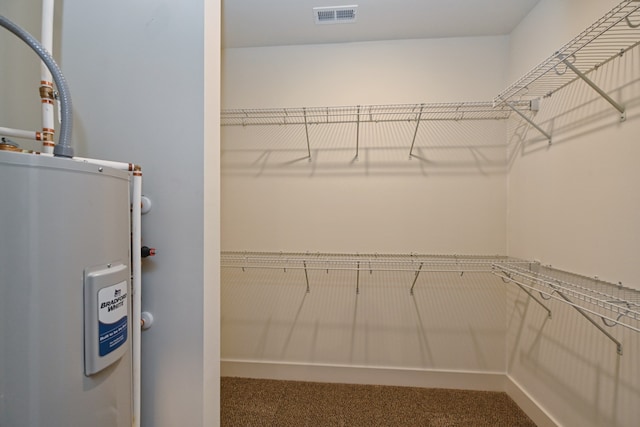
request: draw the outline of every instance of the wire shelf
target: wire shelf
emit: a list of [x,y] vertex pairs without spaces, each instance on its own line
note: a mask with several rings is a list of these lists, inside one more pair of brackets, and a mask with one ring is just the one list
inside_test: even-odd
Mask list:
[[578,79],[582,79],[619,111],[621,121],[626,119],[625,107],[619,104],[589,79],[588,74],[640,44],[640,0],[625,0],[540,64],[495,97],[492,101],[352,106],[332,107],[309,107],[254,109],[230,109],[221,111],[221,126],[281,125],[304,125],[307,133],[306,138],[310,158],[308,126],[322,124],[350,124],[396,122],[416,122],[416,128],[410,152],[411,158],[418,127],[422,121],[501,120],[509,118],[514,112],[528,122],[551,142],[552,135],[533,122],[524,112],[538,109],[532,108],[531,101],[549,96]]
[[532,99],[547,97],[580,78],[568,68],[573,67],[581,73],[586,75],[608,62],[620,56],[640,43],[640,0],[625,0],[537,66],[499,94],[491,101],[350,106],[252,109],[227,109],[221,111],[221,126],[277,125],[302,125],[356,123],[413,122],[424,120],[501,120],[511,117],[512,109],[505,105],[506,101],[519,110],[528,110]]
[[[302,125],[364,123],[409,122],[444,120],[456,121],[461,120],[500,120],[507,119],[513,111],[510,107],[503,105],[495,105],[492,101],[472,102],[377,105],[321,107],[274,108],[266,109],[235,109],[221,110],[221,126],[279,125]],[[530,108],[530,103],[526,101],[515,103],[517,108],[525,110]]]
[[497,255],[493,256],[469,255],[377,254],[239,252],[223,251],[221,255],[221,268],[261,269],[304,270],[307,292],[310,292],[308,272],[313,270],[332,271],[356,271],[356,292],[359,293],[360,271],[411,272],[415,274],[410,291],[411,296],[420,273],[457,273],[462,276],[465,272],[494,274],[506,283],[513,283],[547,311],[550,319],[552,313],[542,300],[554,299],[574,308],[606,336],[616,344],[617,352],[622,356],[622,344],[593,318],[599,318],[607,328],[619,325],[640,333],[640,290],[634,289],[540,265],[536,262]]
[[565,303],[602,319],[603,323],[607,326],[620,325],[640,333],[640,291],[619,285],[599,280],[557,270],[532,263],[533,268],[508,263],[494,264],[493,273],[506,281],[511,281],[531,291],[539,293],[543,299],[553,299]]
[[586,75],[604,64],[620,56],[640,43],[640,2],[636,0],[625,0],[552,55],[499,94],[493,101],[497,104],[519,100],[547,97],[579,78],[563,61],[566,60],[578,70]]
[[448,272],[462,273],[469,272],[481,272],[488,273],[492,271],[492,266],[506,262],[516,265],[521,264],[528,264],[529,262],[501,256],[468,256],[446,255],[394,254],[346,254],[324,253],[278,253],[256,252],[221,252],[221,266],[225,268],[235,268],[248,269],[252,268],[294,270],[328,270],[375,271]]

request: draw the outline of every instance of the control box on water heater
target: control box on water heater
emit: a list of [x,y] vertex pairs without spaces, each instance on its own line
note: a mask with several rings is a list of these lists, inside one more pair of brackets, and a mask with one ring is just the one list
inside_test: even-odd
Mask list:
[[92,375],[104,369],[116,361],[126,353],[130,317],[128,308],[129,304],[128,280],[129,270],[127,266],[121,263],[111,264],[87,269],[84,275],[84,315],[85,375]]

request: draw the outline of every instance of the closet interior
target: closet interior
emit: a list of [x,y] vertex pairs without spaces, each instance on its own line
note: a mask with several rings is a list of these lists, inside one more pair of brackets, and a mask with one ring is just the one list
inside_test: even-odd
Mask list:
[[[260,187],[264,192],[290,178],[299,180],[291,197],[304,204],[318,188],[313,182],[320,177],[338,188],[334,198],[321,193],[311,209],[333,203],[340,218],[332,218],[332,209],[304,218],[306,211],[278,190],[256,203],[242,202],[223,214],[222,275],[222,372],[268,377],[383,382],[508,390],[539,424],[582,422],[582,415],[565,415],[543,396],[546,384],[564,396],[582,394],[580,375],[595,376],[595,395],[565,398],[575,404],[567,412],[577,412],[595,405],[599,420],[613,425],[630,425],[639,414],[631,402],[640,398],[640,373],[630,360],[640,355],[640,283],[635,266],[617,278],[610,268],[603,276],[566,267],[585,265],[567,260],[557,267],[543,260],[521,256],[534,252],[520,249],[529,241],[536,245],[549,231],[536,232],[541,211],[571,223],[578,222],[558,213],[559,205],[536,206],[529,230],[521,231],[509,215],[526,215],[528,202],[514,207],[511,200],[535,196],[524,191],[548,172],[543,162],[519,166],[522,157],[552,156],[573,144],[571,156],[581,158],[577,140],[582,134],[634,126],[637,122],[640,27],[640,2],[623,1],[490,100],[480,101],[334,106],[228,108],[221,111],[223,201],[259,196],[259,189],[249,197],[237,191],[265,179]],[[453,225],[443,225],[443,234],[438,234],[435,216],[419,187],[407,188],[405,196],[387,193],[398,189],[395,178],[406,172],[429,185],[429,180],[459,180],[446,197],[433,200],[451,211]],[[475,203],[494,205],[496,223],[507,224],[495,244],[454,247],[463,237],[446,234],[456,229],[474,239],[484,236],[478,229],[486,212],[470,208]],[[401,203],[390,218],[389,248],[371,245],[385,239],[353,243],[354,238],[373,233],[385,233],[385,221],[339,208],[357,202],[360,196],[373,217],[388,204]],[[466,188],[467,179],[496,182],[489,187],[509,195],[474,199],[474,187]],[[440,243],[411,244],[403,251],[396,233],[421,234]],[[602,264],[618,253],[614,242],[592,241],[602,254]],[[428,372],[424,378],[389,380],[390,371]],[[284,215],[283,223],[259,222],[262,207],[272,215]],[[424,224],[404,215],[415,205],[417,210],[424,210]],[[562,191],[564,184],[552,181],[539,191]],[[466,381],[435,376],[445,372],[469,376]],[[355,175],[360,185],[370,178],[372,188],[349,187]],[[637,185],[629,182],[628,197],[636,200]],[[244,224],[250,236],[235,240]],[[597,362],[583,355],[597,348]],[[351,372],[350,368],[366,370],[372,378]],[[226,241],[224,226],[236,222]],[[515,388],[500,382],[505,373]],[[385,200],[371,202],[372,193]],[[565,367],[572,379],[562,378]],[[395,182],[385,187],[384,178]],[[278,240],[279,232],[289,236]]]

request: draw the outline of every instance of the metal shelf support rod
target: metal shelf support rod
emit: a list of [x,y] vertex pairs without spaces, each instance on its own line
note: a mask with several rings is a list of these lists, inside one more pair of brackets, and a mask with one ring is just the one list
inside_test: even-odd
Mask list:
[[412,285],[410,289],[410,295],[413,296],[414,294],[414,288],[417,281],[419,275],[424,263],[421,263],[417,271],[416,271],[414,279]]
[[308,275],[306,261],[302,264],[304,264],[304,268],[306,284],[306,293],[310,293],[310,289]]
[[626,113],[625,108],[618,103],[599,87],[583,73],[574,66],[567,58],[561,57],[563,63],[569,68],[580,78],[586,83],[608,102],[617,110],[620,112],[620,120],[622,121],[626,120]]
[[510,103],[505,101],[505,104],[531,125],[548,139],[550,145],[552,139],[550,134],[545,131],[528,117],[523,113],[520,111]]
[[356,161],[358,159],[359,151],[359,135],[360,115],[360,107],[358,104],[357,109],[357,120],[356,125],[357,123],[356,136],[356,153],[355,157]]
[[[616,344],[616,350],[619,355],[622,355],[622,344],[587,314],[589,312],[596,315],[599,314],[584,309],[567,297],[555,287],[551,286],[553,290],[551,293],[535,289],[533,286],[522,283],[508,276],[504,276],[505,272],[501,271],[502,274],[493,273],[501,277],[510,280],[514,283],[532,290],[536,290],[542,294],[543,293],[558,300],[562,300],[572,307],[577,311],[608,338]],[[621,325],[640,332],[638,329],[634,328],[627,324],[619,323]],[[557,298],[554,294],[558,294]]]
[[541,306],[547,311],[548,315],[547,314],[548,319],[552,319],[552,314],[551,310],[534,295],[527,289],[523,286],[516,282],[512,282],[522,290],[537,303]]
[[547,311],[548,315],[547,314],[548,319],[552,319],[552,313],[550,309],[542,302],[528,289],[517,281],[512,279],[511,275],[500,269],[500,275],[494,271],[492,271],[493,274],[499,277],[506,283],[512,283],[519,287],[523,291],[537,303]]
[[410,160],[412,158],[413,154],[412,154],[420,123],[423,109],[424,109],[424,104],[421,104],[420,110],[417,116],[416,121],[416,126],[415,128],[411,146],[409,156]]
[[305,130],[307,147],[308,151],[308,156],[310,162],[312,160],[311,156],[309,139],[308,124],[307,117],[306,108],[303,109],[304,118]]
[[616,344],[616,349],[618,356],[623,354],[622,344],[600,325],[593,319],[582,309],[576,305],[567,297],[562,293],[557,290],[555,292],[563,299],[568,303],[586,319],[612,341]]

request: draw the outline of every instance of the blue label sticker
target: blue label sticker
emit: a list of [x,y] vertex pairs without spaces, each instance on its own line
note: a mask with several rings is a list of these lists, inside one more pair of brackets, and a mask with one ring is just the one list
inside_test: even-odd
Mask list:
[[128,300],[127,287],[127,282],[124,281],[114,285],[100,289],[98,293],[98,321],[99,343],[99,356],[102,357],[110,353],[118,348],[127,341]]
[[101,357],[108,354],[116,349],[126,342],[127,338],[127,317],[125,316],[116,323],[106,324],[99,322],[99,354]]

